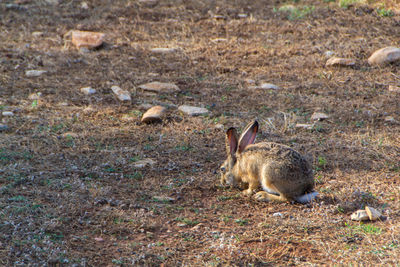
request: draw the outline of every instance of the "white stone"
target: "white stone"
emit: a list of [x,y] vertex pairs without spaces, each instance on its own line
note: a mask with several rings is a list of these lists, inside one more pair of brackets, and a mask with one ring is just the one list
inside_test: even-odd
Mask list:
[[3,111],[2,114],[4,116],[9,116],[10,117],[14,115],[14,113],[10,111]]
[[239,16],[237,17],[242,18],[247,18],[247,14],[242,13],[237,15]]
[[367,213],[370,220],[373,221],[378,220],[382,215],[379,211],[371,207],[367,206],[365,208],[366,213]]
[[86,95],[90,95],[96,93],[96,90],[91,87],[84,87],[79,90]]
[[263,83],[258,87],[261,89],[271,89],[276,90],[280,89],[280,87],[276,85],[269,83]]
[[25,73],[26,76],[29,77],[36,77],[40,76],[48,71],[42,70],[27,70]]
[[369,57],[368,62],[371,65],[383,65],[394,62],[400,60],[400,48],[394,47],[386,47],[376,51]]
[[354,66],[356,62],[352,59],[341,58],[337,57],[331,57],[333,58],[328,59],[325,65],[326,66]]
[[35,37],[41,37],[45,34],[44,33],[39,31],[34,31],[36,32],[32,32],[32,36]]
[[179,110],[184,113],[191,116],[205,115],[209,113],[209,111],[205,108],[190,106],[186,105],[182,105],[178,107],[178,111]]
[[86,10],[90,8],[89,7],[87,3],[88,2],[82,2],[81,4],[81,8]]
[[294,126],[297,128],[312,129],[314,125],[315,124],[306,124],[298,123]]
[[151,49],[152,54],[153,53],[164,54],[169,54],[177,52],[179,50],[176,48],[155,48]]
[[119,86],[112,86],[111,89],[120,101],[131,101],[131,96],[129,92],[120,88]]
[[172,83],[150,82],[152,83],[147,83],[139,86],[139,88],[143,89],[143,90],[152,92],[161,93],[171,93],[178,92],[180,91],[179,87]]
[[351,215],[351,220],[358,221],[364,221],[369,220],[369,217],[366,211],[364,210],[358,210]]
[[389,90],[391,92],[400,93],[400,87],[398,86],[389,85],[388,91]]
[[279,212],[276,212],[275,214],[274,212],[272,216],[275,217],[281,217],[282,219],[283,215],[283,214]]
[[156,163],[153,159],[147,158],[148,159],[143,159],[135,162],[131,165],[135,168],[143,168],[147,166],[152,166]]
[[321,112],[314,112],[311,117],[311,120],[317,120],[321,121],[329,118],[330,117],[326,114]]

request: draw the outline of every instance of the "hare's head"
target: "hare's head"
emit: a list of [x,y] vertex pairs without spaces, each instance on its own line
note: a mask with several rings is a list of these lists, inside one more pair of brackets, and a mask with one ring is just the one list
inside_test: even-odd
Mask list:
[[258,130],[258,122],[254,121],[247,125],[239,140],[238,138],[236,129],[232,127],[227,130],[226,135],[226,146],[227,158],[220,168],[221,176],[221,184],[225,184],[229,185],[233,187],[237,187],[241,182],[240,176],[238,172],[238,168],[236,167],[238,162],[238,158],[240,158],[240,154],[249,144],[253,144],[255,140],[256,134]]

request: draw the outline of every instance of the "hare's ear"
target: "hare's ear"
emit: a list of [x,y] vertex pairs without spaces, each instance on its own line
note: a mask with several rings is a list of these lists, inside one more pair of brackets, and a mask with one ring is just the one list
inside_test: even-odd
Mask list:
[[242,134],[239,140],[239,153],[240,153],[249,145],[254,143],[258,129],[259,126],[257,121],[255,121],[250,123],[249,123]]
[[228,156],[235,156],[238,146],[238,141],[237,132],[235,128],[232,127],[228,129],[226,133],[226,148]]

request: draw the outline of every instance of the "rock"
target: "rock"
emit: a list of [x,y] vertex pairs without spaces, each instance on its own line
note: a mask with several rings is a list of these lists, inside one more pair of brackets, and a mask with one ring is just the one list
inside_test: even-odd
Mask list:
[[258,87],[261,89],[271,89],[276,90],[280,89],[280,87],[276,85],[269,83],[263,83]]
[[96,93],[96,90],[91,87],[84,87],[79,90],[86,95],[90,95]]
[[238,18],[247,18],[247,14],[241,13],[242,14],[238,14]]
[[180,91],[179,87],[172,83],[150,82],[152,83],[143,84],[138,87],[144,90],[152,92],[161,93],[173,93],[178,92]]
[[394,47],[386,47],[376,51],[369,57],[368,62],[371,65],[383,65],[397,61],[400,59],[400,48]]
[[327,57],[332,57],[335,53],[332,51],[327,51],[323,54]]
[[395,123],[396,121],[393,116],[386,116],[384,120],[386,121],[384,122],[388,122]]
[[44,34],[45,33],[38,31],[34,31],[36,32],[32,32],[32,36],[36,38],[38,37],[42,37]]
[[373,221],[378,220],[382,215],[379,211],[371,207],[367,206],[366,205],[365,210],[370,220]]
[[314,124],[304,124],[298,123],[294,126],[297,128],[300,128],[309,129],[309,130],[313,128],[314,126]]
[[275,213],[274,212],[272,216],[275,217],[279,217],[283,218],[283,217],[282,213],[278,212]]
[[321,112],[314,112],[311,117],[311,120],[316,120],[321,121],[329,118],[330,117],[326,114]]
[[180,227],[184,227],[187,225],[184,223],[178,223],[177,226]]
[[153,198],[155,201],[164,202],[174,202],[175,200],[174,198],[165,196],[153,196]]
[[161,106],[154,106],[146,111],[143,115],[141,121],[141,122],[148,123],[160,121],[162,120],[162,116],[164,115],[166,108]]
[[369,217],[366,211],[364,210],[358,210],[351,215],[351,220],[358,221],[364,221],[369,220]]
[[391,92],[400,93],[400,87],[398,86],[389,85],[388,91],[389,90]]
[[81,3],[80,7],[85,10],[89,9],[89,4],[88,6],[87,2],[81,2]]
[[129,92],[120,88],[119,86],[112,86],[111,89],[120,101],[131,101],[131,96]]
[[179,50],[176,48],[155,48],[151,49],[152,54],[153,53],[162,54],[169,54],[177,52]]
[[143,168],[147,166],[153,166],[156,162],[153,160],[149,158],[145,159],[139,160],[133,163],[132,166],[135,168]]
[[210,112],[205,108],[190,106],[186,105],[182,105],[178,107],[178,111],[179,110],[184,113],[190,116],[206,115]]
[[97,32],[83,31],[75,30],[71,32],[72,43],[79,49],[83,48],[90,49],[96,48],[102,45],[105,37],[104,33]]
[[0,123],[0,132],[3,131],[9,130],[8,129],[9,127],[7,125],[3,124]]
[[98,242],[104,242],[104,239],[100,237],[95,237],[94,240]]
[[9,117],[14,116],[14,113],[10,111],[3,111],[2,114],[4,116],[8,116]]
[[29,77],[36,77],[40,76],[48,71],[42,70],[27,70],[25,73],[26,76]]
[[356,62],[352,59],[348,59],[336,57],[330,57],[332,58],[328,59],[325,65],[326,66],[354,66]]

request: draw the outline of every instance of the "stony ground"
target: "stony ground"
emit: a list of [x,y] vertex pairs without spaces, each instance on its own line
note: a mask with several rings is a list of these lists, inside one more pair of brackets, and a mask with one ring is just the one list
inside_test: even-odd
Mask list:
[[[399,45],[400,17],[393,2],[348,5],[348,1],[207,1],[201,1],[71,0],[15,1],[8,0],[0,2],[0,212],[0,266],[38,266],[55,264],[75,266],[152,265],[234,266],[255,265],[337,265],[354,263],[368,265],[398,265],[400,250],[400,123],[400,93],[387,88],[400,85],[399,62],[380,67],[368,65],[367,58],[382,47]],[[319,200],[309,205],[287,203],[261,203],[241,195],[239,190],[221,187],[216,171],[225,158],[224,133],[231,125],[241,128],[254,119],[258,119],[262,130],[257,139],[284,143],[303,153],[313,164]],[[106,34],[105,44],[91,51],[78,50],[71,42],[70,30],[98,31]],[[350,220],[350,214],[367,204],[383,212],[383,220],[361,223]],[[147,124],[141,122],[142,114],[153,104],[166,107],[162,122]],[[154,93],[141,89],[141,85],[155,81],[175,84],[180,91]],[[332,55],[353,60],[355,65],[326,67],[325,63]],[[209,112],[198,116],[189,116],[177,108],[182,105],[205,108]],[[131,101],[120,102],[110,89],[115,85],[131,93]],[[84,95],[79,89],[90,86],[97,91],[91,95]],[[316,111],[329,117],[320,121],[311,119]],[[172,52],[160,53],[152,48],[176,48]],[[280,89],[263,89],[262,83],[272,83]],[[28,70],[44,70],[39,76],[33,76]]]

